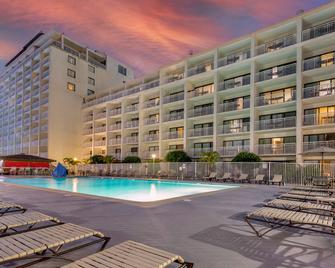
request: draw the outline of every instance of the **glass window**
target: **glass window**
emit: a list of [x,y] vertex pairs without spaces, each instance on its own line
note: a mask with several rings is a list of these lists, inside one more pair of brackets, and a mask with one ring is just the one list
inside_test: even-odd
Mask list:
[[126,76],[127,74],[127,68],[121,65],[118,65],[118,72],[123,75]]
[[76,72],[75,71],[71,69],[67,69],[67,74],[69,77],[76,78]]
[[68,82],[67,85],[67,90],[73,92],[75,92],[75,84]]
[[95,85],[95,79],[94,79],[90,77],[88,77],[88,84],[93,85]]
[[76,58],[72,57],[73,56],[68,55],[68,62],[73,65],[76,65]]
[[95,94],[95,91],[90,89],[87,89],[87,96],[89,96]]
[[95,67],[90,65],[88,65],[88,71],[92,73],[95,73]]

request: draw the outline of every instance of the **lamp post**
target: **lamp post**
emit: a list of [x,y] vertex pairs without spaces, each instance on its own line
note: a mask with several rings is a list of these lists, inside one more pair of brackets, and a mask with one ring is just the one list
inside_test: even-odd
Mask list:
[[153,161],[152,160],[153,164],[153,176],[154,174],[154,166],[155,162],[156,154],[152,154],[151,156]]

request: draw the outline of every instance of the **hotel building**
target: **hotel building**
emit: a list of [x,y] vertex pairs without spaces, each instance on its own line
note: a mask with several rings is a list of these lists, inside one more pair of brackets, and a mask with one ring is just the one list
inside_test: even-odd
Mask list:
[[[154,153],[158,158],[163,159],[169,150],[183,149],[195,159],[200,157],[202,152],[217,151],[225,161],[230,161],[239,151],[249,151],[258,153],[264,161],[313,161],[321,156],[305,155],[307,151],[322,146],[335,147],[335,4],[331,3],[309,12],[302,13],[293,18],[232,41],[221,46],[190,57],[174,64],[161,68],[154,73],[128,82],[115,87],[109,86],[107,90],[89,96],[82,106],[82,151],[81,158],[87,158],[93,154],[112,155],[120,160],[129,155],[137,155],[144,159],[150,159]],[[335,157],[324,156],[330,161]]]
[[81,106],[86,97],[112,85],[118,84],[133,78],[132,70],[115,60],[100,52],[92,50],[59,33],[51,31],[47,33],[40,33],[30,40],[16,56],[8,62],[0,75],[0,155],[4,155],[20,153],[32,154],[47,157],[61,161],[65,156],[80,157],[82,148],[81,139],[82,132],[81,117]]

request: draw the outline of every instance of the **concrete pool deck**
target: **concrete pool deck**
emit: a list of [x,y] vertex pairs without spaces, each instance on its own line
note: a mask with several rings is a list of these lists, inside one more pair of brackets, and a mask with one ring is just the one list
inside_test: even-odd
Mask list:
[[[273,198],[286,188],[274,186],[251,186],[241,187],[232,191],[224,191],[209,195],[188,198],[151,208],[143,208],[114,201],[97,198],[87,198],[69,193],[60,192],[21,187],[0,183],[0,190],[1,200],[15,202],[23,205],[30,210],[35,210],[56,216],[65,221],[83,225],[100,231],[112,238],[107,247],[129,239],[141,242],[180,254],[187,260],[195,263],[196,268],[256,268],[289,267],[307,268],[318,267],[334,267],[335,259],[335,240],[333,236],[291,229],[280,229],[269,233],[263,238],[257,238],[250,228],[243,220],[245,213],[260,206],[263,201]],[[89,247],[63,256],[72,259],[77,259],[93,252],[98,247]],[[32,267],[48,268],[60,266],[68,262],[60,260],[48,260]]]

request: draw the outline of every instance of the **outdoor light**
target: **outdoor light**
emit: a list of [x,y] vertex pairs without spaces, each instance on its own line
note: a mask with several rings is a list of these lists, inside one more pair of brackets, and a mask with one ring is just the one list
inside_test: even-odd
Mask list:
[[151,156],[153,160],[154,161],[156,157],[156,154],[152,154]]
[[75,157],[72,159],[75,161],[77,161],[77,158]]

